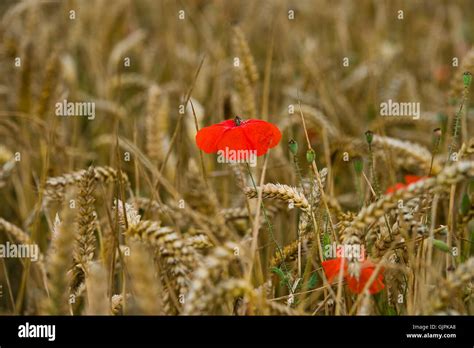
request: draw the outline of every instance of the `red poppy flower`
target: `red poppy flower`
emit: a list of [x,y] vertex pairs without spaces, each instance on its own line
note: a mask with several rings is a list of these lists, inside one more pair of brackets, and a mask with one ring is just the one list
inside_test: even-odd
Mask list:
[[386,190],[386,194],[394,193],[394,192],[404,188],[413,183],[426,178],[425,176],[407,175],[405,175],[404,178],[405,183],[396,183],[395,185],[391,186]]
[[[359,294],[361,293],[375,270],[376,265],[367,259],[364,260],[360,265],[360,274],[358,278],[349,274],[348,267],[349,259],[337,258],[321,262],[329,283],[332,283],[334,279],[338,277],[344,260],[344,266],[343,275],[351,292]],[[382,269],[368,288],[370,294],[374,294],[383,290],[384,288]]]
[[215,153],[219,151],[225,151],[223,155],[227,156],[228,150],[249,152],[249,154],[254,153],[258,156],[264,155],[271,148],[275,147],[279,142],[282,136],[280,130],[272,124],[262,120],[252,119],[244,120],[237,117],[233,120],[227,120],[217,124],[199,130],[196,136],[196,142],[198,147],[206,153]]

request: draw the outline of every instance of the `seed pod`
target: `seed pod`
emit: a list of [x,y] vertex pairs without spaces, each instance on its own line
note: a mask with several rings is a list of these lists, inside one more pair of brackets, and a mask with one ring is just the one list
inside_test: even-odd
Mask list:
[[469,72],[464,72],[463,77],[463,82],[465,87],[469,87],[471,83],[472,79],[472,74]]
[[372,143],[373,139],[373,132],[369,130],[365,132],[366,139],[368,144],[370,145]]
[[434,247],[436,247],[438,249],[447,253],[450,253],[451,251],[448,245],[443,241],[435,239],[433,239],[432,242]]
[[312,163],[314,161],[315,157],[315,153],[313,149],[309,149],[306,153],[306,158],[308,163]]
[[296,155],[298,151],[298,146],[297,142],[293,139],[291,139],[288,143],[289,148],[291,153],[294,155]]

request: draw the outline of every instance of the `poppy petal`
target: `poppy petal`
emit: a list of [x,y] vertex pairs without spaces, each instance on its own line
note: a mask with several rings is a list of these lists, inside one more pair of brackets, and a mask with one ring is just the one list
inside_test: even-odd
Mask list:
[[218,151],[217,144],[225,132],[236,126],[233,120],[227,120],[220,123],[207,127],[203,128],[197,132],[196,137],[196,143],[198,147],[202,150],[207,153],[214,153]]
[[213,153],[217,152],[217,147],[216,145],[225,130],[224,128],[218,125],[213,125],[213,126],[202,128],[196,135],[196,143],[198,147],[202,150],[207,153]]
[[272,148],[276,146],[280,142],[282,135],[280,130],[273,124],[265,121],[252,119],[253,120],[249,120],[252,124],[256,125],[269,135],[271,134],[271,140],[268,148]]
[[[235,120],[227,120],[215,125],[201,129],[196,136],[196,142],[199,148],[208,153],[214,153],[220,150],[244,151],[255,150],[256,156],[260,156],[266,153],[268,149],[277,145],[281,139],[281,132],[277,127],[270,123],[260,120],[252,119],[241,121],[237,124]],[[241,152],[239,159],[248,159],[250,153]],[[226,151],[224,156],[229,157]]]
[[270,123],[260,120],[256,120],[252,119],[247,121],[241,126],[245,133],[245,134],[254,147],[257,152],[257,156],[261,156],[267,153],[268,149],[273,147],[277,145],[281,139],[281,133],[277,127]]
[[[322,266],[325,272],[326,277],[329,283],[332,283],[335,277],[339,275],[343,260],[342,258],[338,258],[334,259],[328,260],[322,262]],[[344,262],[344,269],[345,267],[344,273],[347,268],[347,262]]]
[[242,127],[235,127],[223,133],[222,137],[218,141],[216,145],[218,151],[223,151],[225,157],[231,159],[232,156],[241,156],[238,158],[233,158],[243,160],[248,159],[251,154],[251,151],[255,151],[255,147],[249,140],[247,136],[246,136]]
[[[370,279],[372,275],[375,270],[375,266],[371,261],[366,260],[361,266],[360,274],[358,279],[352,276],[347,276],[346,279],[349,289],[354,293],[360,294],[363,290]],[[381,269],[374,280],[370,285],[368,289],[369,293],[373,294],[377,293],[381,291],[385,288],[383,281],[383,269]]]
[[358,281],[356,277],[352,276],[347,276],[346,279],[348,287],[349,288],[351,292],[358,294],[362,292],[363,286],[361,286],[360,278]]
[[[368,288],[370,294],[374,294],[383,290],[385,286],[384,287],[383,280],[383,275],[380,270],[373,282],[370,284],[369,289]],[[360,285],[362,286],[361,290],[363,289],[371,277],[374,271],[375,271],[375,267],[368,267],[361,270],[361,278]]]

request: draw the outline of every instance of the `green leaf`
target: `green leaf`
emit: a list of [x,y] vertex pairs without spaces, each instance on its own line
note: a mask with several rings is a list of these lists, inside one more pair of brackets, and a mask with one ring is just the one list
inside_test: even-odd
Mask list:
[[387,307],[387,313],[385,313],[389,316],[396,316],[397,314],[397,312],[395,308],[390,306]]
[[277,267],[273,267],[271,270],[271,272],[277,274],[277,277],[278,275],[280,281],[280,285],[283,285],[288,284],[289,279],[290,279],[289,275],[285,274],[281,269]]
[[464,193],[461,203],[460,211],[462,215],[467,215],[467,214],[469,211],[471,204],[469,196],[467,193]]
[[318,277],[316,272],[312,274],[308,281],[307,285],[307,289],[309,290],[315,288],[316,284],[318,280]]
[[474,223],[468,225],[469,235],[470,249],[469,253],[471,257],[472,256],[474,255]]
[[277,267],[273,267],[271,270],[271,272],[276,274],[280,279],[281,280],[285,278],[285,274],[284,273],[281,269]]
[[443,241],[435,239],[433,239],[432,242],[434,247],[438,249],[447,253],[451,253],[451,251],[448,245]]

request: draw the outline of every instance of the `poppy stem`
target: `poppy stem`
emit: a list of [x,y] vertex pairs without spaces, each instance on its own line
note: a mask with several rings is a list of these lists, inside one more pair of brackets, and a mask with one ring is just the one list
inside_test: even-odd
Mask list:
[[[207,180],[207,176],[205,167],[204,163],[203,154],[201,149],[199,149],[200,160],[202,176],[207,189],[210,190],[210,188],[209,184]],[[194,119],[195,124],[196,132],[199,132],[199,126],[197,118],[195,111],[194,106],[191,99],[189,99]]]
[[[469,72],[465,72],[463,77],[464,83],[464,89],[461,103],[455,117],[453,133],[451,143],[448,148],[448,159],[447,164],[449,165],[454,161],[453,154],[458,148],[458,144],[462,119],[467,117],[468,110],[466,106],[469,99],[469,90],[471,79],[471,75]],[[449,205],[448,216],[448,232],[446,241],[450,250],[453,250],[454,218],[454,204],[456,188],[456,184],[451,185]],[[452,270],[454,258],[450,252],[446,256],[446,269],[448,272]],[[461,142],[463,139],[461,135]]]
[[453,132],[452,136],[451,143],[448,148],[448,153],[447,164],[450,164],[453,160],[452,156],[455,151],[458,147],[459,134],[461,129],[461,123],[463,114],[467,114],[467,110],[463,107],[468,103],[469,89],[469,84],[465,84],[464,87],[462,98],[459,108],[455,116],[453,128]]
[[369,130],[365,132],[366,140],[368,145],[369,155],[369,168],[370,174],[372,181],[372,185],[375,193],[375,197],[377,200],[380,196],[381,192],[380,193],[380,188],[378,182],[377,174],[375,169],[374,156],[372,145],[373,137],[373,132]]
[[[299,99],[298,101],[300,116],[302,121],[303,127],[307,142],[308,148],[307,155],[307,159],[310,164],[310,167],[313,171],[316,178],[319,190],[321,194],[321,198],[325,208],[329,221],[331,229],[332,234],[335,241],[338,240],[333,223],[329,209],[326,196],[324,190],[316,163],[313,156],[308,157],[308,153],[314,154],[314,150],[312,148],[308,133],[306,126],[305,119],[302,110],[301,106],[301,102]],[[313,207],[311,205],[310,210],[313,211]]]

